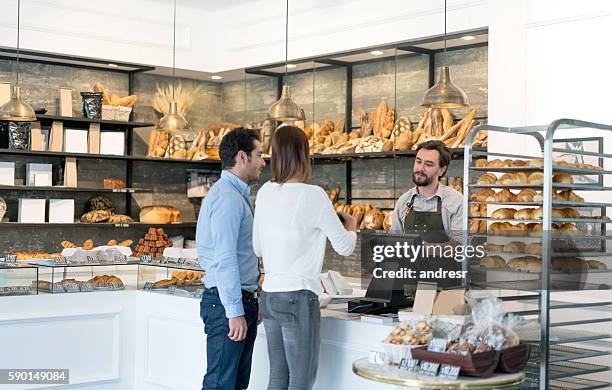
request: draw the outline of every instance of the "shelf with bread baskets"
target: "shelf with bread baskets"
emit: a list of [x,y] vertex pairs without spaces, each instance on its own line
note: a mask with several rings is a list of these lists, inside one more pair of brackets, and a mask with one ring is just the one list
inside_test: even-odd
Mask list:
[[[606,215],[612,204],[605,201],[602,192],[612,190],[606,183],[612,171],[604,169],[612,155],[604,153],[604,137],[611,134],[612,126],[562,118],[549,125],[513,128],[482,125],[471,130],[466,139],[464,163],[464,229],[468,240],[487,241],[486,257],[477,262],[464,263],[470,285],[475,288],[517,291],[517,296],[507,293],[504,300],[528,307],[511,310],[514,314],[536,318],[539,324],[531,338],[521,335],[521,339],[539,347],[539,353],[534,353],[526,369],[527,379],[534,386],[542,390],[564,386],[558,380],[578,375],[585,375],[611,370],[608,366],[576,360],[612,354],[612,342],[601,351],[590,352],[584,348],[565,355],[563,348],[581,348],[581,345],[566,346],[570,343],[586,343],[610,338],[608,324],[611,320],[612,293],[608,275],[612,266],[608,261],[612,254],[607,242],[612,236],[606,230],[610,220]],[[471,141],[481,131],[511,134],[533,143],[542,153],[518,154],[498,153],[493,151],[479,152],[477,159],[471,149]],[[593,381],[593,385],[575,388],[598,388],[612,383]],[[522,290],[531,292],[527,299],[518,292]],[[598,299],[583,299],[595,293]],[[562,309],[574,309],[571,316]],[[589,142],[597,145],[588,150]],[[568,134],[571,138],[560,138]]]
[[64,125],[79,127],[89,126],[91,124],[100,124],[101,129],[108,130],[129,129],[137,127],[143,127],[156,126],[156,124],[149,122],[120,121],[97,119],[90,119],[82,117],[71,117],[51,115],[37,115],[36,118],[43,126],[51,124],[55,121],[64,123]]

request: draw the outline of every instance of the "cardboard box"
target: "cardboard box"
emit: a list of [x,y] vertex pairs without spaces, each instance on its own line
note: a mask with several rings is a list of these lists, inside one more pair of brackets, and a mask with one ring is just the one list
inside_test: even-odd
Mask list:
[[91,123],[89,129],[89,142],[88,149],[89,153],[94,154],[100,154],[100,124],[96,123]]
[[72,104],[72,90],[65,88],[60,88],[60,93],[59,116],[73,117]]
[[31,186],[52,186],[52,164],[48,164],[28,163],[26,166],[26,185]]
[[70,153],[88,153],[88,131],[81,129],[64,129],[64,151]]
[[46,199],[28,199],[20,198],[18,204],[18,222],[23,223],[45,223]]
[[15,162],[0,162],[0,185],[13,186],[15,185]]
[[125,151],[125,133],[120,131],[105,131],[100,133],[100,154],[113,155],[124,155]]
[[464,315],[467,309],[465,302],[465,289],[455,289],[453,290],[444,290],[439,293],[435,300],[432,312],[433,315]]
[[434,304],[437,293],[437,284],[435,283],[422,282],[418,281],[413,308],[413,312],[419,314],[428,315],[432,314]]
[[74,212],[75,208],[74,203],[74,199],[49,199],[49,223],[74,223]]

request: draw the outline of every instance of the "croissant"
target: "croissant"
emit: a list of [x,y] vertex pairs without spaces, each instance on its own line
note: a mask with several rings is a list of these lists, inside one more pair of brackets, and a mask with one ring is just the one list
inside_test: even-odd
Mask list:
[[504,161],[503,161],[499,159],[493,159],[495,160],[490,160],[487,165],[487,167],[504,167]]
[[542,168],[544,165],[544,160],[541,158],[537,158],[529,161],[528,165],[531,167],[533,167]]
[[487,198],[487,202],[512,202],[515,200],[515,196],[511,191],[507,189],[504,189]]
[[476,192],[472,194],[470,199],[474,201],[478,201],[482,202],[487,201],[489,197],[494,197],[495,195],[495,191],[489,188],[483,188],[485,189],[481,189]]
[[573,184],[573,179],[571,175],[565,174],[555,174],[552,179],[553,183]]
[[529,175],[528,180],[527,179],[528,184],[535,185],[543,184],[544,178],[543,173],[541,172],[533,172],[533,173]]
[[559,193],[559,200],[564,200],[574,202],[584,202],[584,198],[583,198],[578,195],[577,195],[570,190],[565,190],[560,192]]
[[510,185],[517,184],[521,184],[521,178],[518,174],[512,173],[507,173],[503,175],[497,180],[497,184]]
[[508,243],[503,246],[503,252],[506,253],[523,253],[525,250],[525,243],[518,241],[513,241]]
[[524,189],[519,192],[516,196],[516,201],[521,202],[533,202],[534,200],[534,196],[538,193],[534,190],[529,188],[528,189]]
[[478,184],[495,184],[497,180],[497,177],[491,174],[487,173],[485,173],[478,178],[477,183]]
[[531,219],[535,219],[532,214],[532,213],[534,209],[526,208],[524,209],[518,210],[514,215],[514,219],[527,220]]
[[61,246],[65,248],[77,248],[77,245],[69,241],[61,241]]
[[516,212],[516,209],[510,208],[502,208],[497,210],[492,213],[492,219],[513,219]]
[[487,159],[477,159],[475,162],[475,167],[487,167],[488,163]]

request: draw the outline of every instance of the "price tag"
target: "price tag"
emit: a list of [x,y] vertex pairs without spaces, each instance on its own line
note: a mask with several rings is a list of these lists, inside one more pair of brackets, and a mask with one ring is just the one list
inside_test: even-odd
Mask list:
[[112,282],[107,284],[108,288],[112,291],[115,291],[120,289],[120,286],[116,283]]
[[445,352],[447,343],[447,339],[438,338],[434,338],[429,342],[427,350],[433,352]]
[[438,376],[443,379],[457,380],[461,368],[457,366],[453,366],[444,364],[445,365],[441,365],[440,370]]
[[150,282],[146,282],[144,285],[143,289],[146,290],[151,290],[152,288],[152,283]]
[[174,285],[170,285],[168,288],[168,294],[175,294],[176,290],[176,286]]
[[55,293],[64,293],[65,291],[64,287],[60,284],[58,283],[54,283],[52,288],[52,292]]
[[117,223],[113,225],[115,226],[113,227],[120,228],[129,228],[129,224],[125,223]]
[[74,283],[70,283],[65,286],[66,293],[73,293],[80,292],[80,288],[78,284]]
[[386,363],[386,356],[384,352],[378,351],[370,351],[368,357],[368,363],[375,365],[385,365]]
[[94,285],[89,282],[85,282],[80,284],[80,291],[83,292],[90,292],[94,291]]
[[197,289],[194,293],[194,297],[198,299],[201,299],[203,294],[203,289],[199,288],[201,289]]
[[53,260],[54,265],[67,265],[67,261],[66,257],[61,256],[59,257],[54,257]]
[[419,374],[422,375],[433,376],[437,376],[440,365],[439,363],[435,363],[423,361],[420,365],[419,370]]
[[0,295],[26,295],[31,294],[32,290],[30,286],[9,286],[5,287],[1,287],[0,290]]
[[182,266],[184,266],[186,263],[186,258],[179,258],[177,261],[177,265]]
[[6,255],[4,258],[4,262],[9,263],[16,263],[16,259],[17,259],[16,255]]
[[86,257],[87,263],[91,264],[95,264],[100,262],[100,260],[99,256],[93,256],[89,255]]
[[153,257],[150,255],[144,255],[140,257],[140,262],[144,264],[148,264],[152,263],[152,261]]
[[162,264],[167,264],[169,263],[169,259],[167,257],[163,256],[161,256],[159,261],[161,265]]
[[410,371],[414,372],[417,371],[419,361],[414,359],[406,358],[402,358],[399,365],[399,369],[402,370]]
[[122,264],[127,263],[127,256],[123,255],[119,256],[114,256],[112,262],[115,264]]

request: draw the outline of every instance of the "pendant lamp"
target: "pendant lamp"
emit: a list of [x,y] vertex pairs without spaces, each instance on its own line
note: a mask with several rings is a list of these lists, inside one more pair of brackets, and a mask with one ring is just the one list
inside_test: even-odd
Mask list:
[[4,121],[25,122],[29,122],[36,121],[36,115],[32,107],[21,99],[21,89],[19,85],[19,63],[20,33],[20,4],[21,0],[17,0],[17,38],[16,61],[16,85],[13,90],[13,93],[10,100],[0,107],[0,120]]
[[444,65],[440,70],[439,77],[437,83],[424,94],[421,105],[426,107],[437,108],[454,108],[465,107],[469,105],[466,93],[459,87],[452,82],[450,72],[450,68],[447,64],[447,36],[446,28],[447,6],[447,1],[444,0]]
[[164,131],[175,131],[188,129],[188,121],[178,112],[178,105],[175,99],[175,89],[176,79],[175,72],[176,68],[175,65],[176,43],[176,9],[177,7],[176,0],[174,0],[173,23],[173,54],[172,77],[172,91],[173,97],[169,107],[169,112],[160,119],[158,129]]
[[282,122],[289,121],[305,121],[305,116],[304,112],[298,104],[292,100],[290,86],[287,84],[288,80],[288,28],[289,6],[289,0],[286,0],[286,8],[285,51],[285,82],[282,88],[281,97],[268,109],[267,116],[268,119]]

